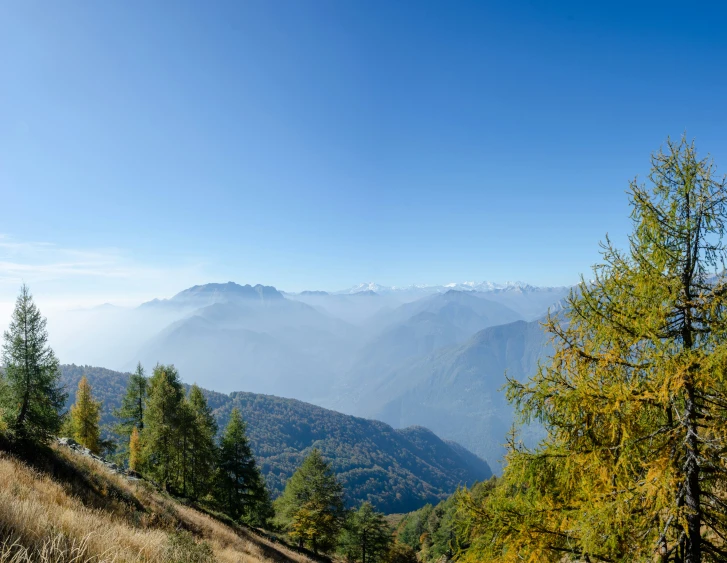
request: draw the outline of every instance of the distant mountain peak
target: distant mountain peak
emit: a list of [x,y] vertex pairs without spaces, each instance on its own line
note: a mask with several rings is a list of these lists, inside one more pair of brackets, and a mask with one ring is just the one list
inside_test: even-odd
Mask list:
[[340,294],[356,294],[364,292],[374,292],[378,294],[404,293],[409,292],[423,295],[437,293],[445,293],[450,290],[476,292],[501,292],[505,291],[528,292],[554,289],[549,287],[539,287],[520,281],[507,281],[503,283],[497,283],[489,281],[465,281],[463,282],[453,282],[441,285],[417,284],[412,284],[404,286],[386,286],[371,282],[362,283],[345,290],[334,292]]
[[170,299],[156,299],[142,304],[142,306],[149,306],[166,304],[175,305],[201,305],[240,300],[262,301],[264,302],[285,299],[282,293],[278,291],[275,287],[258,284],[251,286],[250,284],[242,285],[230,281],[226,283],[211,283],[193,286],[178,293]]
[[267,300],[270,299],[284,299],[282,295],[275,287],[258,284],[251,286],[250,284],[240,285],[231,281],[226,283],[210,283],[202,285],[197,285],[187,289],[175,295],[172,299],[177,301],[184,300],[201,296],[211,296],[247,298]]

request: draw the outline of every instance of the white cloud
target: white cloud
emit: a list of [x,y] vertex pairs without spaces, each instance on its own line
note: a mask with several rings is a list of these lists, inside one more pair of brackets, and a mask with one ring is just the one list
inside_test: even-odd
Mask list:
[[62,308],[93,305],[108,302],[128,304],[137,303],[152,297],[165,297],[203,279],[201,263],[165,267],[157,264],[151,265],[134,259],[130,252],[117,248],[70,248],[49,242],[19,241],[7,235],[0,235],[0,302],[13,302],[21,283],[27,283],[36,297],[42,296],[49,305]]

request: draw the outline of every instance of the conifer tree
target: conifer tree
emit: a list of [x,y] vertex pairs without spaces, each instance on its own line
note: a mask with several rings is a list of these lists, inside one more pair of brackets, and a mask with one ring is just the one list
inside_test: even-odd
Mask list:
[[70,415],[71,427],[74,439],[87,448],[93,453],[98,454],[100,451],[100,432],[99,428],[101,405],[99,401],[94,400],[91,387],[84,375],[79,382],[77,390],[75,403],[71,406]]
[[117,432],[124,435],[130,435],[134,427],[143,432],[144,427],[144,413],[147,396],[147,389],[148,381],[145,376],[144,369],[139,361],[135,372],[130,377],[128,382],[125,396],[123,397],[121,406],[114,411],[114,416],[120,420],[119,424],[116,428]]
[[211,489],[218,456],[215,440],[217,432],[217,424],[205,397],[200,388],[195,384],[190,388],[188,401],[193,420],[193,430],[190,437],[189,448],[190,453],[189,460],[189,494],[194,500],[206,495]]
[[348,560],[363,563],[377,563],[385,557],[392,540],[392,532],[381,513],[375,511],[372,505],[368,502],[363,502],[357,511],[350,513],[344,526],[341,541],[341,550]]
[[633,181],[630,192],[634,228],[628,252],[616,250],[608,240],[603,249],[603,264],[596,267],[593,282],[585,282],[569,297],[566,318],[551,317],[545,325],[554,338],[555,354],[528,383],[509,382],[509,393],[526,421],[539,420],[547,429],[547,438],[534,450],[511,441],[504,478],[472,522],[478,529],[468,559],[496,561],[559,561],[566,553],[583,561],[703,563],[727,560],[727,385],[727,286],[724,274],[725,248],[722,243],[727,197],[725,180],[715,178],[711,161],[698,159],[694,146],[683,140],[652,156],[651,190]]
[[138,471],[141,459],[141,442],[138,428],[134,427],[131,434],[129,444],[129,469],[133,471]]
[[314,449],[287,482],[284,492],[275,502],[276,519],[278,523],[286,528],[290,536],[302,546],[307,545],[316,552],[320,551],[328,552],[335,546],[344,517],[343,488],[336,478],[329,464],[325,462],[318,450]]
[[188,488],[188,483],[191,477],[190,459],[192,455],[192,447],[193,436],[196,430],[195,425],[196,420],[190,404],[187,398],[184,396],[176,414],[175,431],[175,437],[176,443],[175,450],[176,454],[175,465],[175,487],[183,496],[187,496]]
[[4,341],[2,349],[2,357],[4,368],[3,383],[0,387],[0,408],[9,430],[18,438],[45,441],[58,432],[62,423],[62,409],[65,403],[66,396],[60,384],[60,374],[59,363],[53,351],[48,344],[46,322],[34,302],[27,286],[23,284],[14,310],[8,330],[4,332]]
[[176,368],[172,365],[158,365],[154,369],[153,374],[148,383],[148,396],[144,413],[144,429],[142,435],[142,456],[144,463],[144,469],[150,473],[160,484],[168,490],[174,486],[176,482],[177,444],[179,415],[184,396],[181,382]]
[[268,499],[265,484],[259,472],[246,435],[246,427],[238,408],[232,408],[229,421],[224,431],[220,442],[216,493],[219,501],[225,512],[235,519],[241,519],[252,522],[266,516]]

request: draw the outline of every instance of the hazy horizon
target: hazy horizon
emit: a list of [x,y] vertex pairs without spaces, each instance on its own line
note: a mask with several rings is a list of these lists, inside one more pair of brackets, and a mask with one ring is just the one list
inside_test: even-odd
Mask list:
[[[488,280],[520,280],[538,286],[567,286],[590,274],[606,234],[622,249],[629,231],[628,181],[649,171],[649,157],[670,136],[695,138],[701,155],[709,152],[718,164],[726,161],[724,75],[718,73],[727,45],[715,22],[724,9],[660,4],[657,11],[646,5],[514,2],[498,5],[464,1],[455,11],[447,3],[277,3],[252,1],[240,3],[3,3],[0,7],[0,50],[0,72],[11,77],[0,93],[0,187],[4,217],[0,230],[0,321],[4,327],[21,282],[27,282],[44,313],[108,303],[129,306],[213,281],[271,285],[286,291],[339,290],[368,281],[390,286]],[[707,85],[696,89],[689,81],[663,81],[674,64],[688,64],[692,76],[710,76]]]

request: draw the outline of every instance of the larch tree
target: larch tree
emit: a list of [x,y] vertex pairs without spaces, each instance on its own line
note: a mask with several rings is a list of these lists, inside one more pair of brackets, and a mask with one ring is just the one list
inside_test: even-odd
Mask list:
[[193,430],[190,437],[189,446],[190,451],[189,460],[189,495],[195,499],[203,497],[211,490],[218,458],[218,453],[215,441],[217,430],[217,424],[205,397],[200,388],[195,384],[190,388],[188,401],[193,420]]
[[341,550],[347,560],[363,563],[377,563],[383,560],[387,553],[392,540],[392,530],[386,522],[382,513],[377,512],[369,502],[363,502],[357,511],[350,513],[343,528],[341,540]]
[[268,510],[266,504],[269,503],[266,487],[256,463],[246,435],[246,427],[239,410],[234,407],[231,412],[229,421],[221,438],[219,450],[216,495],[225,512],[233,518],[253,522],[266,519]]
[[345,517],[342,485],[337,479],[330,466],[323,458],[319,450],[314,449],[288,481],[282,495],[275,501],[276,521],[287,530],[292,539],[311,548],[314,552],[331,550],[335,545]]
[[144,429],[142,435],[142,457],[144,464],[142,468],[149,473],[164,487],[168,490],[176,485],[177,443],[180,410],[184,397],[183,388],[176,368],[172,365],[158,365],[154,369],[148,384],[148,394],[144,416]]
[[139,361],[135,371],[130,377],[128,382],[125,396],[123,397],[121,406],[114,411],[114,415],[120,421],[116,428],[120,434],[130,436],[134,428],[138,428],[139,432],[144,430],[144,414],[147,396],[147,392],[148,380],[145,376],[144,369]]
[[71,428],[73,433],[73,438],[92,452],[96,454],[100,453],[100,431],[99,426],[101,411],[101,403],[93,398],[91,386],[84,375],[79,382],[77,390],[75,403],[71,406],[70,413]]
[[487,502],[474,508],[473,545],[465,558],[498,562],[533,561],[554,562],[569,554],[583,561],[700,563],[727,561],[727,284],[725,279],[723,238],[727,195],[725,179],[715,177],[712,161],[698,158],[695,147],[684,139],[653,155],[649,188],[632,181],[630,191],[633,226],[629,251],[619,251],[608,241],[603,246],[603,263],[595,268],[593,281],[583,282],[569,297],[565,316],[551,316],[545,326],[554,339],[554,355],[529,382],[510,381],[508,392],[526,422],[539,421],[547,430],[547,438],[533,450],[511,440],[504,477]]
[[129,445],[129,469],[133,471],[138,471],[141,464],[141,457],[142,453],[140,436],[138,428],[134,427],[130,436]]
[[0,408],[9,431],[17,438],[45,441],[58,432],[62,423],[62,411],[67,397],[60,383],[59,362],[49,344],[46,322],[35,304],[27,286],[23,285],[17,299],[8,330],[4,332],[4,340],[2,348],[3,371],[0,398]]

